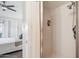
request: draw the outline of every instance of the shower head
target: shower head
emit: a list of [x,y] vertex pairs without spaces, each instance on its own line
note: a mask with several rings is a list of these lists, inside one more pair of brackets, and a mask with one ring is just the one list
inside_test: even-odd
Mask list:
[[66,6],[69,8],[67,9],[72,9],[72,6],[70,5]]
[[74,2],[72,1],[70,5],[67,5],[68,9],[72,9],[73,5],[74,7],[76,3],[74,0]]

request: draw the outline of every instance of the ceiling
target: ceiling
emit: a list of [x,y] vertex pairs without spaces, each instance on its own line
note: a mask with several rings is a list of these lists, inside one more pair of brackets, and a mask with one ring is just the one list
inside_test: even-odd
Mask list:
[[[10,10],[6,8],[5,9],[7,10],[3,11],[1,5],[0,8],[0,16],[12,17],[13,18],[23,19],[23,15],[24,3],[23,1],[6,1],[6,5],[14,5],[15,7],[11,8],[16,10],[16,12]],[[1,1],[0,1],[1,4],[3,2]]]
[[67,3],[70,1],[45,1],[44,3],[44,7],[49,8],[57,8],[57,7]]

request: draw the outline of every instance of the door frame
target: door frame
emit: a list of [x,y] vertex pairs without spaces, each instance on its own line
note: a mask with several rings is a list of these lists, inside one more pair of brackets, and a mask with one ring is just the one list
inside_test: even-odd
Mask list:
[[[42,13],[42,1],[25,1],[25,2],[24,6],[25,4],[24,12],[24,20],[25,18],[26,22],[24,22],[28,24],[25,24],[25,29],[24,27],[25,31],[24,29],[25,32],[24,33],[23,46],[23,57],[26,58],[40,58],[41,52],[41,43],[40,45],[41,41],[41,27]],[[26,29],[27,29],[27,30],[26,31]],[[27,36],[27,37],[26,38],[26,36]]]
[[79,58],[79,16],[78,18],[79,14],[79,1],[76,1],[76,58]]

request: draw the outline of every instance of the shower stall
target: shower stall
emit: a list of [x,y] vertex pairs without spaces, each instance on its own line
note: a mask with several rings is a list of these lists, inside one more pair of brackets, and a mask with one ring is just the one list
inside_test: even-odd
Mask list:
[[78,16],[79,12],[79,7],[78,9],[79,5],[79,2],[77,1],[43,1],[42,4],[42,14],[41,18],[42,17],[41,23],[40,27],[41,25],[41,49],[40,54],[41,52],[41,58],[47,58],[45,57],[51,58],[55,57],[62,58],[64,57],[65,58],[79,57],[79,43],[78,45],[79,41],[79,37],[78,39],[79,35],[78,31],[79,25],[79,20]]

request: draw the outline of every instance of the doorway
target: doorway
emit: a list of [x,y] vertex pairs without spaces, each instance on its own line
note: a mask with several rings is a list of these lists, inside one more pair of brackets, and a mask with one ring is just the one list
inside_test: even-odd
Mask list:
[[0,1],[0,58],[23,58],[23,45],[22,47],[24,38],[24,34],[23,30],[25,25],[25,21],[23,16],[24,14],[24,9],[23,11],[24,7],[23,9],[24,3],[23,1]]
[[[70,5],[73,3],[69,1],[44,1],[43,4],[42,8],[43,6],[43,15],[42,26],[41,24],[42,28],[41,26],[42,35],[42,39],[41,43],[42,41],[41,48],[41,58],[48,58],[46,57],[51,58],[64,58],[62,57],[67,58],[76,57],[76,41],[74,37],[73,29],[74,24],[75,24],[76,24],[75,22],[76,18],[75,17],[76,15],[75,10],[76,6],[72,6],[72,10],[71,8],[70,10],[68,5]],[[73,25],[73,21],[74,23]]]

